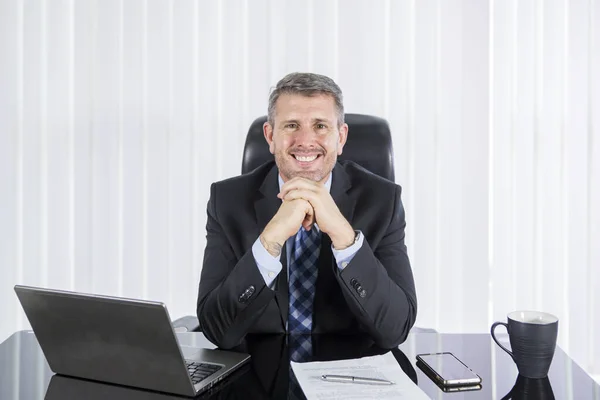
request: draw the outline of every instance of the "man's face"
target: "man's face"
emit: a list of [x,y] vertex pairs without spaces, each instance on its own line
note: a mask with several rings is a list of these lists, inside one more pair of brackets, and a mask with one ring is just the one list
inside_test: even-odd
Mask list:
[[297,176],[324,183],[335,165],[338,155],[342,154],[342,150],[347,138],[348,126],[344,124],[338,128],[338,114],[333,96],[322,94],[308,96],[289,94],[282,94],[278,99],[275,105],[275,115],[272,127],[267,121],[263,127],[265,137],[269,145],[270,151],[273,155],[284,183]]

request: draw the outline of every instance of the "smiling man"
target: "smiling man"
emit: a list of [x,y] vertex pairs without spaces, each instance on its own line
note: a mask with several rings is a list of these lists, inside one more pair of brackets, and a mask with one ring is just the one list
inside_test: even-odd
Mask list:
[[263,128],[265,138],[275,159],[244,175],[213,184],[208,205],[207,242],[199,289],[197,312],[202,331],[214,343],[226,349],[235,346],[249,333],[317,334],[322,333],[368,334],[378,346],[392,348],[404,341],[416,318],[417,303],[413,277],[404,241],[405,217],[399,186],[370,172],[350,161],[338,162],[349,133],[344,120],[342,93],[337,84],[326,76],[308,73],[292,73],[280,80],[269,98],[268,119]]

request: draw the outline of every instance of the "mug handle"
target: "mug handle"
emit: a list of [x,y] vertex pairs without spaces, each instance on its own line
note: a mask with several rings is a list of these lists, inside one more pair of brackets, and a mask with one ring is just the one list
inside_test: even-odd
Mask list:
[[510,351],[499,342],[495,336],[495,328],[499,325],[504,325],[508,333],[508,326],[506,323],[502,322],[496,322],[492,324],[490,332],[493,339],[498,346],[510,355],[513,359],[514,361],[514,356],[512,352]]

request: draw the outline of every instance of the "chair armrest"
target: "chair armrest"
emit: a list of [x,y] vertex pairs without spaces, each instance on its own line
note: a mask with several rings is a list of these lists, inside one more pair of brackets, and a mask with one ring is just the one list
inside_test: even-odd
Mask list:
[[410,332],[411,333],[438,333],[435,329],[429,328],[425,328],[413,326],[413,327]]
[[200,332],[199,322],[197,316],[184,316],[172,322],[172,324],[176,332]]

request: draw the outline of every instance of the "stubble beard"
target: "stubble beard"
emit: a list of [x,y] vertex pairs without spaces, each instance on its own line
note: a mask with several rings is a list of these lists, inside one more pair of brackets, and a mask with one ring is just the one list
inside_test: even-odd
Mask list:
[[317,170],[297,170],[290,166],[290,163],[293,162],[280,154],[276,153],[275,158],[281,176],[287,180],[297,177],[301,177],[307,179],[317,182],[321,182],[326,177],[327,177],[332,170],[337,158],[334,154],[331,160],[331,154],[327,155],[323,167]]

